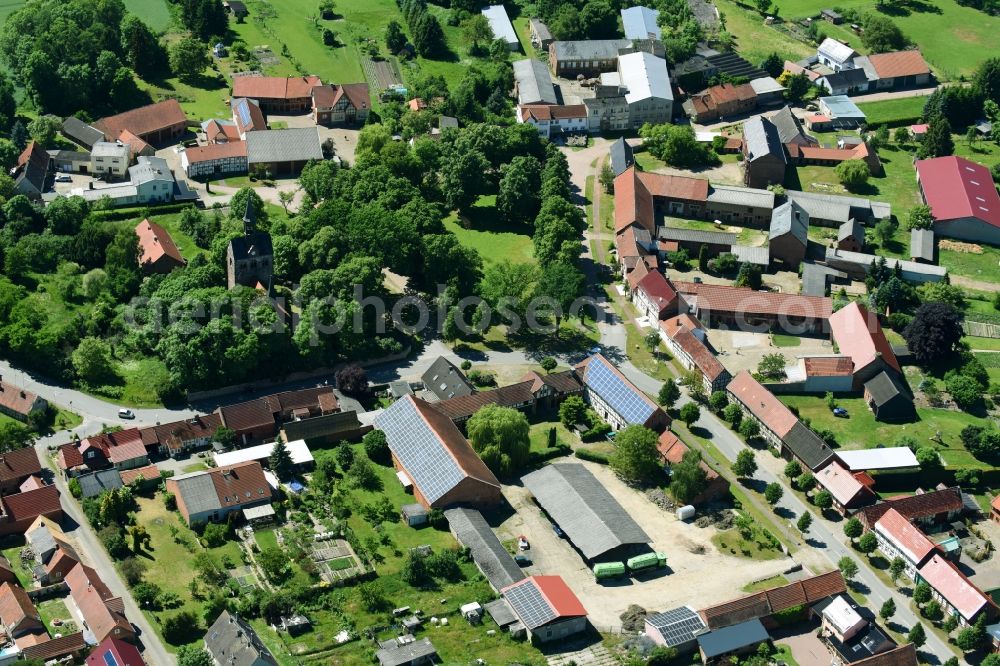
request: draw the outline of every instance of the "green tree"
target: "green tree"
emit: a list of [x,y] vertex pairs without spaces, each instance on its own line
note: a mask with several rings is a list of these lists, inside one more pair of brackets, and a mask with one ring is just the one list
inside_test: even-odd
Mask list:
[[200,645],[196,644],[192,645],[181,645],[176,652],[177,666],[212,666],[213,662],[211,655]]
[[289,571],[289,559],[287,554],[282,550],[276,547],[264,547],[257,555],[256,559],[262,570],[269,580],[277,584],[285,580]]
[[802,534],[806,534],[809,530],[813,520],[811,513],[807,512],[803,512],[799,517],[796,524],[797,528]]
[[965,628],[958,633],[955,640],[955,644],[961,649],[966,652],[982,649],[987,645],[988,639],[988,635],[986,631],[986,625],[985,614],[981,614],[979,618],[975,624]]
[[660,405],[667,409],[672,409],[677,400],[680,396],[680,391],[676,384],[673,380],[668,380],[661,385],[658,394],[658,401]]
[[462,33],[465,42],[469,44],[470,49],[470,53],[478,53],[484,44],[489,44],[493,39],[493,33],[488,21],[484,15],[476,13],[471,16],[462,23]]
[[607,161],[603,165],[599,175],[599,180],[605,193],[612,194],[615,178],[613,169]]
[[770,482],[765,488],[765,498],[768,503],[773,506],[779,501],[783,495],[783,489],[781,485],[776,482]]
[[843,532],[852,542],[859,537],[860,537],[864,530],[864,528],[859,519],[852,517],[843,525]]
[[903,125],[895,129],[893,133],[893,140],[898,145],[902,145],[907,143],[911,140],[911,135],[909,129]]
[[954,143],[952,137],[952,129],[950,123],[944,116],[939,115],[930,119],[926,133],[920,143],[918,151],[918,158],[923,159],[952,155],[954,151]]
[[813,498],[813,503],[819,508],[825,510],[831,508],[833,504],[833,498],[830,492],[825,490],[817,493]]
[[812,87],[812,84],[808,77],[804,74],[789,74],[787,77],[781,76],[785,80],[781,83],[786,87],[785,96],[789,101],[798,102],[802,100]]
[[685,504],[690,503],[704,491],[708,484],[707,473],[703,466],[700,452],[689,450],[683,456],[681,461],[672,465],[670,469],[670,480],[669,492],[678,503]]
[[550,373],[555,370],[558,365],[557,360],[551,356],[547,356],[542,359],[539,363],[540,367],[547,373]]
[[877,540],[873,532],[868,532],[863,534],[858,541],[857,547],[860,552],[869,555],[875,551],[877,547]]
[[921,647],[926,641],[926,635],[923,626],[919,622],[911,628],[906,637],[906,641],[913,644],[917,648]]
[[[535,288],[535,296],[540,299],[549,299],[552,306],[552,314],[555,321],[554,334],[558,337],[561,322],[563,317],[569,314],[577,297],[583,292],[585,281],[585,275],[576,266],[564,261],[554,261],[542,267]],[[537,308],[541,312],[547,310],[548,306]]]
[[861,41],[863,46],[871,53],[883,53],[902,50],[907,46],[908,40],[901,31],[889,18],[874,12],[868,12],[862,16],[863,31]]
[[[500,170],[501,175],[496,203],[498,213],[509,224],[531,225],[539,212],[540,202],[537,194],[540,188],[541,164],[534,156],[515,156],[511,162],[502,166]],[[480,13],[475,18],[486,20]]]
[[496,405],[488,405],[479,409],[467,422],[467,431],[470,444],[491,470],[500,475],[509,475],[519,471],[527,464],[530,449],[529,424],[525,415],[515,409]]
[[[19,151],[12,141],[5,139],[0,139],[0,169],[7,172],[15,166],[21,151]],[[8,195],[2,195],[4,199],[10,198]]]
[[108,277],[108,288],[114,298],[119,301],[126,301],[137,292],[141,279],[141,274],[139,266],[139,252],[138,239],[132,228],[124,228],[117,231],[106,251],[106,260],[104,269]]
[[889,573],[891,580],[895,583],[905,570],[905,562],[901,557],[897,556],[890,562]]
[[709,398],[709,404],[714,411],[719,412],[723,411],[729,404],[729,401],[726,392],[721,390],[713,392]]
[[732,465],[732,469],[738,478],[749,478],[754,475],[758,468],[758,466],[753,451],[749,449],[741,449],[738,453],[735,461]]
[[791,481],[793,481],[802,474],[803,471],[801,466],[798,461],[792,460],[787,463],[784,469],[784,475]]
[[609,465],[614,472],[625,481],[631,483],[653,483],[663,476],[657,444],[658,440],[655,432],[641,425],[630,425],[617,433],[615,440],[615,448],[609,459]]
[[649,153],[672,166],[680,168],[691,168],[710,165],[717,163],[718,158],[707,145],[697,141],[693,129],[688,125],[676,125],[668,124],[652,125],[647,123],[640,128],[639,132]]
[[785,368],[787,364],[787,359],[780,353],[765,354],[758,364],[757,373],[766,379],[782,379],[785,375]]
[[362,444],[366,454],[373,462],[384,464],[390,462],[390,451],[385,433],[380,430],[372,430],[363,437]]
[[892,598],[888,598],[882,605],[879,611],[879,614],[883,621],[887,621],[893,617],[896,612],[896,608],[895,603]]
[[210,63],[208,51],[204,44],[193,38],[182,38],[169,47],[169,59],[170,69],[181,79],[190,79],[199,75]]
[[732,403],[723,410],[723,417],[729,424],[735,428],[740,426],[742,419],[742,411],[739,405],[735,403]]
[[914,588],[912,597],[915,603],[920,606],[928,602],[932,597],[932,592],[930,586],[925,582],[919,582]]
[[867,184],[870,173],[869,167],[864,161],[857,159],[853,159],[844,161],[837,165],[835,172],[839,181],[844,187],[850,191],[857,191],[862,188]]
[[390,53],[395,54],[399,52],[406,44],[407,40],[400,24],[397,21],[393,20],[386,25],[386,45]]
[[559,408],[559,414],[560,422],[565,426],[570,429],[585,422],[586,418],[587,408],[586,404],[580,396],[568,396],[562,403]]
[[[982,387],[975,380],[967,376],[961,375],[956,375],[949,378],[946,382],[946,388],[951,397],[960,408],[966,411],[971,411],[983,404]],[[920,450],[918,448],[918,458]]]
[[920,363],[931,363],[948,357],[952,354],[964,334],[962,326],[962,315],[953,306],[943,303],[932,302],[921,305],[915,313],[913,318],[902,332],[908,347]]
[[121,23],[120,34],[120,52],[127,65],[143,78],[161,73],[166,69],[167,61],[166,53],[162,45],[147,24],[133,14],[129,13],[125,15]]
[[695,402],[689,402],[682,406],[679,413],[680,419],[689,427],[699,420],[701,415],[700,408]]
[[279,438],[275,443],[270,454],[268,462],[270,469],[278,478],[282,482],[288,482],[293,478],[294,464],[291,455],[285,442]]
[[849,556],[843,556],[838,562],[838,567],[846,580],[851,581],[858,572],[858,564]]
[[747,441],[753,440],[760,435],[760,426],[756,421],[749,419],[744,419],[739,423],[738,430],[739,434]]
[[41,115],[30,122],[28,128],[31,138],[43,147],[48,147],[53,144],[61,126],[61,122],[58,117],[51,115]]
[[99,386],[114,379],[116,375],[110,345],[105,341],[96,337],[84,337],[78,344],[71,357],[74,370],[81,379],[92,386]]

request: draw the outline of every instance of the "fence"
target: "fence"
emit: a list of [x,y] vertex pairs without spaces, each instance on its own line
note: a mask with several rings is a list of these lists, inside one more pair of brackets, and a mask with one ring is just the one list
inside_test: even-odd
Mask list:
[[963,328],[966,334],[977,337],[992,338],[1000,338],[1000,324],[966,320],[963,323]]

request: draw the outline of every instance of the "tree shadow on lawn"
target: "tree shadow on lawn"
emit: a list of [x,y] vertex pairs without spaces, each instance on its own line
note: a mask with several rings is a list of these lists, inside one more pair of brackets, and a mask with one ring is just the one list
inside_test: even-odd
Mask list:
[[921,0],[904,0],[890,4],[880,4],[875,8],[880,12],[889,16],[902,17],[910,16],[913,13],[920,13],[943,14],[941,8],[928,2]]
[[511,233],[530,237],[532,230],[526,225],[510,224],[502,219],[495,205],[481,205],[477,204],[472,206],[465,212],[459,215],[459,224],[465,229],[473,231],[496,233]]

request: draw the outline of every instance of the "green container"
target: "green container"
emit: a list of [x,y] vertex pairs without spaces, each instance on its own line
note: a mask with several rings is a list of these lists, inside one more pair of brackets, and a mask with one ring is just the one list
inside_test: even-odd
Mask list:
[[652,552],[630,558],[627,562],[628,568],[632,571],[640,571],[646,569],[657,567],[661,567],[666,565],[666,555],[661,552]]
[[620,562],[611,562],[609,563],[599,563],[593,567],[593,572],[597,580],[608,578],[623,576],[626,572],[626,567],[624,563]]

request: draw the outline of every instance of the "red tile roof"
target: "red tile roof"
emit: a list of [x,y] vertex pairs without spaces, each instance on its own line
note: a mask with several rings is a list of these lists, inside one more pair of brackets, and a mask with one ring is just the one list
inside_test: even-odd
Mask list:
[[765,425],[770,430],[780,438],[784,437],[798,421],[794,414],[769,391],[760,384],[747,370],[743,370],[729,383],[727,390]]
[[120,474],[123,484],[127,486],[139,479],[150,481],[155,480],[160,478],[160,471],[157,465],[151,464],[142,467],[121,471]]
[[699,611],[707,626],[712,630],[732,625],[748,620],[763,617],[801,605],[811,604],[834,595],[846,593],[846,582],[838,569],[829,572],[790,583],[786,585],[755,593]]
[[637,172],[637,176],[651,196],[702,202],[707,201],[709,186],[709,181],[703,178],[647,172]]
[[140,432],[144,446],[168,446],[177,443],[173,448],[179,448],[179,444],[184,441],[190,441],[212,437],[217,429],[221,426],[222,422],[218,414],[213,413],[193,417],[189,419],[142,428]]
[[868,59],[875,71],[881,79],[887,79],[900,77],[921,75],[930,73],[929,66],[923,58],[919,50],[908,50],[902,51],[869,55]]
[[241,98],[235,98],[231,100],[231,106],[234,111],[233,118],[237,128],[241,134],[251,131],[266,130],[267,126],[264,114],[256,100]]
[[36,490],[5,496],[1,500],[4,510],[4,514],[9,522],[31,521],[40,516],[52,516],[61,513],[62,509],[58,489],[53,484]]
[[454,421],[470,417],[481,408],[487,405],[497,405],[505,407],[515,407],[533,403],[532,380],[526,380],[518,383],[486,391],[481,391],[467,395],[457,396],[433,403],[433,407]]
[[673,338],[681,328],[686,328],[692,331],[697,330],[703,330],[704,328],[698,319],[692,315],[685,313],[660,321],[660,326],[663,331],[669,338]]
[[[757,291],[725,285],[699,284],[697,288],[697,308],[710,310],[715,313],[741,313],[745,315],[760,315],[783,316],[816,320],[828,320],[832,313],[832,303],[831,298],[774,292]],[[674,283],[682,293],[686,293],[679,283]]]
[[237,127],[234,124],[222,123],[214,119],[205,124],[205,133],[208,140],[213,143],[218,142],[220,138],[226,140],[222,142],[230,141],[235,142],[241,141]]
[[[178,265],[183,265],[185,261],[168,231],[159,225],[145,219],[136,225],[135,230],[139,240],[140,252],[140,264],[144,266],[155,264],[165,257]],[[217,144],[223,146],[227,146],[230,144]]]
[[117,139],[119,141],[124,144],[129,146],[132,158],[136,156],[150,148],[149,144],[128,130],[126,129],[121,131]]
[[885,335],[876,315],[870,312],[862,305],[855,301],[831,315],[829,321],[832,338],[839,348],[840,353],[851,357],[856,371],[860,371],[880,358],[897,372],[901,371],[900,365]]
[[691,357],[696,366],[709,381],[713,382],[727,370],[706,345],[686,327],[681,327],[673,337],[674,342]]
[[311,76],[279,77],[247,76],[235,77],[233,85],[233,98],[273,99],[298,99],[310,97],[314,87],[323,85],[321,79],[317,76]]
[[834,461],[815,474],[817,484],[829,491],[837,502],[844,506],[849,504],[861,493],[865,491],[865,486],[837,461]]
[[167,128],[187,123],[187,119],[177,100],[169,99],[163,101],[104,118],[93,124],[97,129],[103,132],[109,141],[113,141],[119,137],[123,130],[127,130],[139,137]]
[[99,448],[112,464],[116,464],[147,456],[139,428],[130,428],[125,430],[97,434],[84,439],[80,443],[79,449],[81,453],[92,447]]
[[205,146],[201,146],[186,148],[185,153],[189,164],[195,164],[222,159],[247,156],[247,146],[245,142],[238,140],[224,143],[216,143]]
[[137,648],[131,644],[118,639],[109,637],[96,647],[86,660],[87,666],[106,666],[112,662],[107,659],[108,654],[113,655],[115,665],[120,666],[144,666],[145,663]]
[[263,469],[257,461],[247,462],[208,470],[220,502],[223,508],[237,506],[271,499],[271,490],[264,475]]
[[891,650],[855,662],[850,666],[917,666],[918,662],[916,652],[916,648],[911,642],[907,644],[895,647]]
[[616,177],[614,182],[615,202],[614,218],[615,222],[615,232],[619,233],[632,224],[638,224],[651,233],[655,233],[655,221],[652,197],[639,179],[635,167],[631,167]]
[[501,589],[501,595],[515,588],[527,585],[535,587],[556,616],[556,619],[575,617],[585,617],[587,612],[583,605],[569,587],[559,575],[535,575]]
[[963,508],[963,504],[960,489],[956,487],[942,490],[922,493],[910,496],[902,496],[861,509],[859,517],[865,526],[871,528],[889,509],[894,509],[910,521],[929,518],[942,514],[959,511]]
[[921,530],[910,523],[897,511],[890,509],[875,523],[874,530],[885,537],[905,554],[912,562],[919,564],[935,550],[935,546],[924,534]]
[[850,357],[844,356],[833,356],[831,357],[808,357],[804,358],[805,373],[808,377],[821,376],[825,377],[834,376],[848,376],[853,375],[854,363]]
[[241,403],[220,407],[217,411],[222,420],[222,424],[238,433],[242,431],[247,431],[260,428],[275,427],[274,413],[264,399],[257,399]]
[[678,297],[678,293],[663,274],[658,271],[651,271],[637,283],[637,289],[645,293],[648,299],[657,306],[660,315],[676,304]]
[[70,443],[59,445],[57,458],[60,469],[66,470],[84,465],[84,460],[76,444]]
[[581,391],[582,387],[571,370],[568,370],[559,372],[542,374],[534,371],[529,371],[522,379],[522,381],[532,380],[531,389],[532,393],[537,393],[542,387],[542,385],[547,385],[558,394],[566,394],[575,393]]
[[110,636],[121,637],[129,637],[135,635],[131,624],[123,614],[111,608],[109,604],[116,599],[94,569],[78,563],[66,576],[65,580],[70,589],[71,594],[90,630],[99,642]]
[[82,652],[87,647],[82,632],[75,633],[58,637],[33,646],[22,648],[22,658],[27,659],[36,659],[47,661]]
[[[32,625],[41,625],[39,614],[26,591],[19,586],[4,582],[0,587],[0,621],[5,627],[17,630],[27,629]],[[23,623],[28,623],[26,627],[19,627]]]
[[638,286],[639,282],[651,271],[645,262],[641,261],[636,263],[633,269],[626,277],[627,282],[630,290],[635,290]]
[[961,157],[949,156],[916,161],[916,167],[920,186],[936,222],[972,217],[977,218],[990,225],[1000,228],[1000,199],[989,171],[986,167]]
[[29,476],[40,473],[41,467],[37,453],[33,447],[28,446],[23,448],[0,454],[0,483],[19,482]]
[[535,104],[531,105],[522,105],[520,108],[522,117],[526,119],[543,120],[547,121],[552,120],[579,118],[585,118],[588,116],[586,106],[582,105],[548,105]]
[[[668,464],[676,464],[682,461],[683,457],[690,449],[672,432],[668,430],[662,433],[658,440],[657,448],[664,461]],[[701,460],[700,467],[705,471],[707,480],[710,482],[719,477],[718,473]]]
[[27,416],[38,398],[36,394],[3,381],[0,381],[0,407],[4,408],[20,415]]
[[953,563],[936,554],[917,570],[919,575],[968,621],[974,620],[979,612],[991,602]]
[[31,475],[22,482],[19,488],[20,493],[44,487],[44,483],[40,477],[36,475]]

